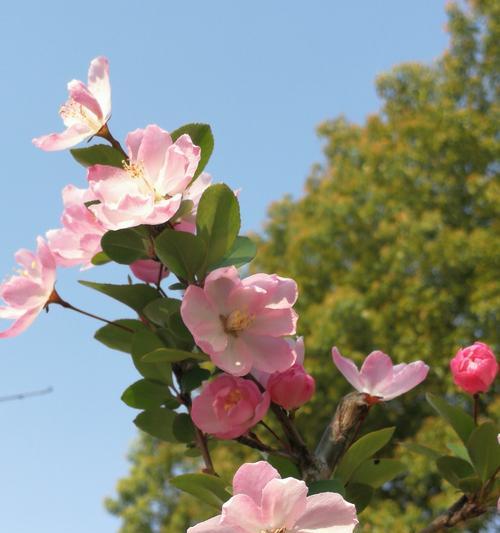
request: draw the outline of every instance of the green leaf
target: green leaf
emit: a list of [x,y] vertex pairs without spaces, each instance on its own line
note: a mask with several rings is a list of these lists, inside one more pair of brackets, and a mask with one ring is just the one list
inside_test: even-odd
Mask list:
[[406,472],[407,468],[405,464],[400,461],[392,459],[370,459],[363,462],[356,470],[350,478],[350,483],[359,483],[368,485],[374,488],[378,488],[402,473]]
[[374,493],[374,489],[370,486],[365,484],[355,483],[350,483],[346,488],[346,500],[356,506],[356,510],[358,514],[362,512],[369,504],[372,498]]
[[130,407],[141,409],[148,409],[161,406],[165,402],[169,401],[173,398],[167,386],[163,384],[156,383],[145,379],[141,379],[128,387],[121,396],[121,400]]
[[372,456],[389,442],[395,430],[395,426],[372,432],[365,435],[352,444],[343,457],[338,466],[334,476],[340,478],[345,485],[350,480],[353,473],[364,461]]
[[432,394],[428,393],[426,396],[428,403],[434,408],[436,412],[450,424],[462,441],[466,444],[469,437],[475,427],[473,419],[466,413],[458,407],[450,405],[444,400]]
[[455,443],[447,443],[446,445],[449,450],[456,456],[469,462],[471,462],[468,452],[465,446]]
[[175,141],[183,134],[188,134],[195,145],[200,147],[201,151],[201,155],[199,163],[194,176],[193,181],[197,178],[204,169],[213,151],[214,145],[214,140],[211,128],[208,124],[194,123],[182,126],[171,133],[172,140]]
[[238,267],[242,266],[252,261],[255,257],[257,253],[257,246],[250,238],[243,236],[237,236],[231,249],[224,259],[216,267],[226,267],[232,265]]
[[96,331],[94,338],[109,348],[127,353],[131,353],[132,349],[132,344],[134,332],[147,330],[146,326],[141,321],[132,319],[123,319],[114,321],[114,324],[118,324],[133,330],[132,332],[127,331],[114,325],[108,324]]
[[179,313],[181,304],[181,301],[177,299],[162,297],[151,302],[143,308],[143,313],[150,321],[159,326],[167,326],[169,317],[173,314]]
[[157,256],[170,270],[180,278],[185,279],[191,282],[195,280],[195,275],[200,269],[204,263],[206,255],[206,247],[204,241],[199,237],[186,232],[177,231],[169,229],[165,229],[155,240],[155,247]]
[[158,293],[154,288],[146,284],[117,285],[111,284],[98,283],[80,280],[79,283],[83,285],[94,289],[113,298],[130,307],[140,314],[145,306],[147,304],[157,298],[158,298]]
[[484,483],[493,475],[500,466],[500,446],[497,441],[498,429],[492,422],[485,422],[475,429],[470,436],[467,446],[468,451],[476,471]]
[[467,493],[474,493],[480,490],[482,486],[481,480],[476,476],[469,477],[463,478],[458,481],[458,487],[462,492]]
[[176,414],[172,411],[161,407],[148,409],[141,413],[134,419],[134,423],[138,428],[152,436],[161,440],[169,442],[177,442],[173,434],[173,424]]
[[180,290],[184,290],[188,287],[183,283],[177,282],[168,286],[168,289],[174,291]]
[[108,263],[112,260],[103,252],[99,252],[91,259],[91,263],[96,266],[100,266]]
[[302,476],[300,471],[296,464],[284,457],[276,455],[268,455],[267,462],[277,469],[280,474],[282,478],[292,477],[301,480]]
[[159,337],[150,331],[142,331],[135,333],[132,343],[132,356],[134,364],[138,371],[147,379],[160,381],[172,386],[172,373],[170,364],[164,362],[160,363],[144,363],[142,359],[144,355],[164,346],[163,343]]
[[83,166],[88,167],[97,164],[112,166],[122,168],[123,166],[124,155],[118,150],[110,146],[102,144],[99,144],[88,147],[71,149],[70,152],[74,159]]
[[427,457],[430,459],[435,460],[440,457],[442,453],[428,447],[415,443],[401,443],[402,446],[410,451]]
[[442,477],[455,487],[460,488],[460,481],[463,479],[473,477],[475,473],[473,467],[469,462],[457,457],[451,456],[441,456],[436,462],[437,467]]
[[206,245],[206,258],[205,269],[218,264],[232,248],[240,228],[240,211],[238,201],[233,191],[226,184],[218,184],[208,187],[203,193],[198,206],[196,221],[197,229],[197,233]]
[[182,390],[186,392],[190,392],[195,389],[199,387],[202,383],[210,377],[211,373],[207,370],[199,367],[195,367],[187,372],[182,376],[181,383]]
[[195,437],[195,429],[192,421],[190,416],[186,413],[179,413],[175,418],[173,424],[173,433],[176,438],[179,442],[189,443],[193,441]]
[[190,352],[174,348],[170,348],[160,347],[151,352],[144,355],[141,360],[144,363],[170,363],[179,362],[188,359],[195,359],[201,361],[207,361],[208,359],[205,354]]
[[141,233],[132,228],[127,228],[114,231],[109,231],[104,234],[101,240],[102,249],[109,258],[117,263],[122,264],[129,265],[135,261],[141,259],[148,259],[147,243]]
[[185,474],[171,479],[170,483],[175,487],[194,496],[204,502],[220,510],[221,506],[232,496],[226,489],[226,484],[221,478],[206,474]]
[[313,482],[308,485],[309,489],[308,496],[325,492],[333,492],[345,496],[345,488],[341,480],[335,478],[328,480],[322,480]]

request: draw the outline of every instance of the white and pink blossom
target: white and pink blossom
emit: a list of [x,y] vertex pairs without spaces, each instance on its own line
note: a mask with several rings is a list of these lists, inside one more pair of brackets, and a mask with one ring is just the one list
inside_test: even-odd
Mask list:
[[67,129],[61,133],[54,133],[33,139],[33,143],[42,150],[49,151],[62,150],[74,146],[98,133],[111,117],[111,91],[109,79],[109,67],[108,60],[104,57],[97,57],[90,63],[87,85],[78,80],[73,80],[68,83],[69,98],[65,104],[61,106],[59,113]]
[[64,210],[61,218],[62,228],[48,231],[46,235],[48,243],[58,266],[69,267],[79,265],[84,269],[92,266],[91,259],[101,251],[101,238],[107,230],[96,218],[94,214],[89,210],[85,203],[95,199],[88,189],[81,189],[69,184],[62,191]]
[[328,492],[307,496],[308,488],[304,481],[293,478],[282,479],[277,471],[267,462],[262,461],[255,463],[246,463],[239,468],[233,479],[233,496],[223,505],[221,514],[188,529],[187,533],[338,533],[351,533],[358,523],[355,506],[336,493]]
[[6,338],[16,336],[28,328],[49,301],[54,289],[56,264],[54,259],[45,241],[40,236],[37,240],[38,245],[36,254],[23,248],[15,254],[15,259],[21,267],[18,275],[13,276],[0,285],[0,298],[4,300],[6,305],[0,307],[0,318],[15,321],[8,329],[0,332],[0,338]]
[[295,334],[298,316],[292,308],[297,298],[297,284],[292,280],[275,275],[257,274],[241,280],[235,266],[216,269],[207,276],[203,288],[192,285],[187,288],[181,307],[181,314],[184,322],[193,335],[198,346],[210,356],[215,365],[232,375],[242,376],[255,369],[269,373],[287,370],[295,361],[295,355],[290,345],[284,337]]
[[368,394],[371,398],[387,401],[407,392],[425,380],[430,368],[422,361],[416,361],[409,364],[398,364],[393,366],[391,358],[381,351],[370,352],[359,371],[354,362],[342,356],[337,348],[333,346],[332,355],[334,363],[350,384],[359,392]]
[[150,125],[143,129],[138,129],[128,134],[126,144],[128,149],[129,161],[124,161],[122,169],[100,164],[89,167],[88,178],[90,189],[98,203],[89,207],[97,218],[107,229],[115,230],[132,227],[143,224],[154,225],[161,224],[169,220],[178,210],[183,194],[193,177],[200,158],[200,148],[194,144],[186,133],[173,142],[169,133],[154,125]]

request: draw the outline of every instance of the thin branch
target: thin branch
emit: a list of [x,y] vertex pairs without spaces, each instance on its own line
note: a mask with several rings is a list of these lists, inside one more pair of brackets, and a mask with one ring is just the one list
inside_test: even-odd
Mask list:
[[130,160],[129,159],[128,155],[123,148],[119,142],[119,141],[114,138],[110,131],[107,123],[102,126],[102,128],[96,134],[96,136],[100,137],[110,142],[111,145],[123,155],[126,161]]
[[49,394],[54,391],[52,387],[48,387],[41,390],[32,391],[5,396],[0,396],[0,402],[4,402],[8,401],[19,400],[32,397],[45,395]]
[[455,526],[470,519],[477,517],[485,513],[486,509],[476,502],[468,499],[467,495],[464,495],[458,500],[444,513],[431,522],[428,526],[421,530],[420,533],[436,533]]

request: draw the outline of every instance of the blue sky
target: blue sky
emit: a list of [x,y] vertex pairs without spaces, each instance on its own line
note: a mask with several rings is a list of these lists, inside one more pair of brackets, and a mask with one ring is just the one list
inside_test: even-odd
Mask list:
[[[61,210],[60,189],[69,182],[84,187],[85,174],[66,152],[44,153],[31,146],[31,137],[61,129],[57,109],[66,97],[65,85],[72,77],[86,81],[87,64],[97,54],[110,58],[113,93],[112,132],[121,139],[131,130],[154,122],[169,130],[192,121],[211,123],[217,146],[208,167],[215,179],[243,189],[240,197],[245,229],[260,230],[268,204],[288,192],[298,197],[312,164],[321,161],[321,146],[314,131],[318,122],[342,114],[359,123],[380,106],[373,87],[376,75],[403,61],[432,61],[446,48],[444,1],[363,0],[341,1],[258,0],[241,2],[227,0],[179,2],[152,0],[143,3],[89,1],[80,4],[57,1],[5,3],[0,20],[0,57],[3,75],[0,85],[1,235],[0,280],[12,273],[14,252],[20,247],[33,247],[35,236],[57,226]],[[92,339],[97,323],[54,307],[19,338],[0,341],[0,396],[52,385],[55,391],[47,396],[0,404],[0,531],[7,533],[106,533],[118,530],[118,522],[103,509],[102,498],[113,493],[116,480],[127,472],[126,452],[135,432],[132,421],[136,413],[120,401],[121,392],[138,377],[126,355],[109,351]],[[75,283],[77,279],[123,282],[127,270],[108,266],[82,273],[74,269],[61,272],[57,288],[64,297],[76,305],[112,318],[126,318],[128,310]]]

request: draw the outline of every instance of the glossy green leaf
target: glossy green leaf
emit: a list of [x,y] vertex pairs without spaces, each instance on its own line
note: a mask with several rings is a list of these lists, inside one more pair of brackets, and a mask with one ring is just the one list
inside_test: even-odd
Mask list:
[[406,465],[400,461],[392,459],[369,459],[361,464],[352,475],[350,482],[365,484],[374,488],[378,488],[387,482],[392,480],[397,476],[407,471]]
[[144,363],[171,363],[183,361],[187,359],[193,359],[201,361],[207,361],[208,359],[205,354],[190,352],[174,348],[170,348],[160,347],[144,355],[141,360]]
[[416,443],[402,443],[403,447],[414,453],[425,456],[432,460],[435,460],[441,456],[442,456],[442,453],[426,446],[421,445]]
[[144,363],[142,360],[143,356],[159,348],[163,348],[163,342],[156,334],[150,331],[140,331],[135,334],[132,343],[132,357],[135,366],[142,376],[148,379],[162,382],[172,386],[172,372],[170,364],[164,362],[156,363]]
[[463,478],[458,481],[458,487],[462,492],[467,493],[474,493],[480,490],[482,486],[481,480],[476,476],[472,476]]
[[369,504],[372,498],[374,493],[374,489],[369,485],[358,483],[350,483],[346,488],[346,500],[356,506],[356,510],[358,514],[362,512]]
[[216,267],[224,267],[233,265],[239,267],[251,262],[255,257],[257,253],[257,246],[251,239],[245,236],[237,236],[231,249],[221,262]]
[[70,152],[74,159],[83,166],[88,167],[97,164],[119,167],[123,167],[124,155],[118,150],[108,145],[100,144],[99,144],[88,147],[71,149]]
[[204,169],[209,160],[214,148],[214,140],[211,128],[208,124],[196,123],[191,123],[180,127],[171,133],[172,140],[177,140],[182,134],[188,134],[195,145],[200,147],[201,151],[201,155],[199,163],[195,172],[193,181],[197,178]]
[[161,440],[169,442],[176,442],[176,439],[173,433],[173,424],[176,414],[171,410],[161,407],[149,409],[142,412],[134,419],[134,423],[138,428],[152,436]]
[[217,184],[209,187],[205,190],[199,202],[196,219],[197,233],[206,245],[206,256],[205,269],[218,264],[232,248],[240,228],[240,211],[238,201],[233,191],[226,184]]
[[177,231],[169,229],[165,229],[155,240],[155,247],[158,258],[175,274],[180,278],[190,281],[194,281],[196,273],[200,270],[205,261],[206,255],[206,247],[204,241],[199,237],[186,232]]
[[280,474],[282,478],[292,477],[298,479],[302,479],[300,471],[296,464],[284,457],[276,455],[268,455],[267,462],[277,469]]
[[159,326],[164,326],[168,325],[168,319],[172,314],[179,313],[181,304],[181,300],[170,298],[166,298],[162,297],[155,300],[150,303],[143,309],[143,313],[150,321]]
[[202,383],[210,377],[211,373],[207,370],[199,367],[195,367],[187,372],[182,376],[181,382],[182,390],[186,392],[190,392],[195,389],[199,387]]
[[226,489],[226,483],[219,477],[206,474],[197,473],[195,474],[185,474],[171,479],[170,483],[175,487],[194,496],[204,502],[214,507],[220,511],[221,506],[232,496]]
[[114,325],[108,324],[96,331],[94,338],[109,348],[127,353],[132,353],[132,344],[134,332],[147,330],[146,326],[141,321],[132,319],[120,319],[122,320],[117,320],[113,323],[121,325],[133,330],[132,332],[127,331]]
[[83,285],[94,289],[121,302],[130,307],[140,314],[145,305],[157,298],[158,298],[158,293],[154,288],[146,284],[136,284],[118,285],[92,282],[79,280],[79,283]]
[[340,478],[345,485],[348,482],[356,469],[365,461],[386,445],[390,440],[395,430],[395,427],[389,427],[365,435],[352,444],[341,460],[335,472],[335,477]]
[[131,407],[141,409],[148,409],[161,406],[163,403],[172,399],[171,393],[166,385],[150,381],[151,380],[141,379],[128,387],[123,393],[121,398],[124,403]]
[[455,443],[447,443],[446,445],[449,450],[456,456],[467,461],[471,462],[468,452],[465,446]]
[[109,263],[111,260],[103,251],[99,252],[91,259],[91,263],[96,266],[100,266]]
[[321,480],[313,482],[308,485],[308,496],[325,492],[332,492],[340,494],[345,497],[345,489],[344,485],[340,479],[335,478],[328,480]]
[[193,423],[189,414],[185,413],[179,413],[175,418],[173,424],[173,433],[176,439],[180,442],[188,443],[193,441],[195,437],[195,429]]
[[467,478],[473,477],[475,473],[473,467],[469,462],[457,457],[451,456],[441,456],[436,462],[437,467],[442,477],[455,487],[460,488],[460,480]]
[[104,234],[101,240],[101,245],[103,250],[107,256],[117,263],[122,264],[129,265],[135,261],[141,259],[147,259],[148,255],[147,242],[141,233],[133,228],[127,228],[114,231],[109,231]]
[[489,422],[485,422],[475,429],[471,434],[467,444],[468,451],[476,471],[480,478],[485,482],[500,468],[500,446],[497,441],[498,429],[495,424]]
[[475,426],[472,418],[460,408],[451,405],[441,398],[429,393],[425,396],[428,402],[442,418],[448,422],[463,442],[466,443]]

